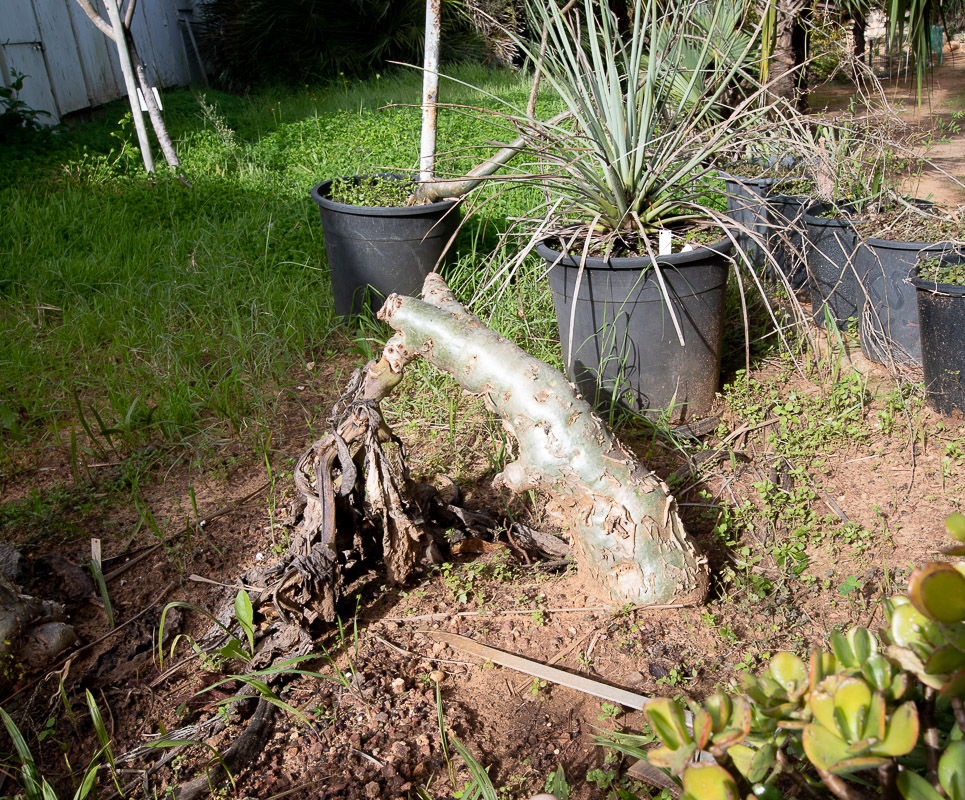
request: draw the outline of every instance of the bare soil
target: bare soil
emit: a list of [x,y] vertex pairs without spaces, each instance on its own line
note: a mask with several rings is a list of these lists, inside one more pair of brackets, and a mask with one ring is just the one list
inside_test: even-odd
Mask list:
[[[448,568],[428,568],[408,586],[389,587],[373,563],[342,610],[344,629],[320,632],[312,668],[328,678],[303,676],[287,683],[281,698],[313,723],[278,713],[267,742],[221,795],[245,798],[409,798],[422,786],[432,798],[445,798],[464,788],[469,774],[458,755],[447,768],[436,705],[438,678],[447,729],[473,752],[508,799],[541,792],[548,773],[562,764],[576,800],[607,797],[606,785],[621,764],[594,740],[608,730],[642,731],[642,713],[608,707],[599,699],[484,663],[432,640],[426,631],[448,631],[646,695],[702,696],[783,649],[804,652],[838,626],[880,624],[879,597],[899,592],[910,567],[932,557],[944,542],[943,517],[961,508],[965,490],[965,423],[929,412],[913,388],[904,407],[895,402],[898,388],[922,379],[913,369],[897,377],[864,360],[851,340],[845,353],[830,351],[801,375],[779,357],[756,361],[751,376],[764,389],[741,401],[719,401],[712,433],[676,444],[641,426],[620,435],[673,488],[688,528],[710,557],[715,577],[711,599],[704,608],[614,609],[601,605],[578,574],[527,564],[507,540],[480,553],[446,554]],[[131,501],[129,458],[94,459],[91,444],[79,470],[66,437],[24,450],[0,471],[1,534],[31,559],[24,590],[64,601],[82,642],[48,674],[25,675],[2,702],[24,733],[44,773],[64,796],[72,789],[64,755],[75,770],[83,768],[99,747],[83,698],[88,689],[101,706],[116,757],[218,716],[214,701],[237,684],[198,696],[240,663],[213,664],[196,656],[185,640],[160,665],[155,644],[164,604],[181,599],[215,612],[235,593],[237,575],[284,550],[293,460],[319,435],[328,410],[360,356],[338,355],[279,386],[268,468],[253,439],[233,437],[192,459],[156,449],[139,454],[141,511]],[[445,383],[437,399],[405,398],[405,385],[387,415],[409,449],[411,470],[420,478],[446,473],[461,487],[467,505],[545,525],[542,498],[509,498],[489,486],[501,458],[499,434],[478,403]],[[846,415],[862,433],[835,435],[800,460],[812,479],[804,486],[775,450],[794,431],[774,422],[776,398],[808,408],[833,391],[832,370],[839,377],[855,373],[867,393]],[[166,747],[118,763],[125,796],[159,796],[196,776],[210,764],[211,751],[191,746],[165,762]],[[888,88],[909,119],[926,125],[965,107],[965,57],[957,55],[936,71],[931,111],[915,109],[911,88]],[[57,554],[79,565],[88,561],[92,537],[102,539],[110,600],[117,626],[109,630],[102,601],[90,584],[74,590],[44,571],[42,556]],[[947,174],[965,176],[962,133],[932,151]],[[218,751],[228,746],[245,726],[250,707],[229,715],[222,732],[196,734]],[[959,203],[965,194],[939,173],[927,173],[918,194]],[[798,500],[799,521],[767,504],[759,487],[767,480]],[[209,624],[200,614],[185,611],[168,629],[198,636]],[[750,425],[740,413],[755,398],[763,404],[764,425]],[[730,437],[724,456],[691,469],[692,462]],[[0,795],[13,791],[12,776],[0,773]],[[451,423],[445,401],[458,401],[458,417]],[[60,684],[71,703],[73,719],[64,712]],[[113,796],[106,773],[101,796]]]

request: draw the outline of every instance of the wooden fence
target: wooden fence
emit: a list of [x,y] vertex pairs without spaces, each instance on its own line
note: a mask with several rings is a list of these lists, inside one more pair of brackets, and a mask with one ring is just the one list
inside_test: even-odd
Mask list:
[[[124,83],[114,45],[90,21],[74,0],[0,0],[0,82],[10,85],[12,69],[26,76],[20,98],[32,108],[46,111],[51,115],[48,121],[55,123],[68,113],[106,102],[125,95]],[[139,0],[131,29],[138,49],[152,79],[160,86],[183,85],[191,81],[198,68],[188,29],[193,17],[192,0]],[[102,2],[94,0],[94,5],[103,11]]]

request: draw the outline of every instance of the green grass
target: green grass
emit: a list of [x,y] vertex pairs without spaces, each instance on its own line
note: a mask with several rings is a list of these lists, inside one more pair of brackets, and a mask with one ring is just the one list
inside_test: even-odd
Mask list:
[[[0,147],[0,297],[0,432],[5,440],[37,440],[55,428],[91,432],[101,448],[136,447],[157,439],[175,442],[241,432],[269,409],[265,406],[292,369],[346,348],[346,337],[333,315],[324,246],[317,211],[307,195],[312,184],[330,177],[386,169],[413,169],[418,160],[420,75],[402,72],[362,83],[273,90],[244,99],[211,90],[201,96],[184,89],[165,94],[165,114],[191,188],[162,168],[156,176],[143,175],[131,125],[122,102],[107,106],[100,121],[45,137],[26,147]],[[494,326],[545,355],[552,350],[553,317],[548,291],[533,275],[521,275],[508,293],[509,303],[494,304],[492,291],[478,295],[483,248],[491,248],[507,217],[523,213],[534,198],[487,189],[491,204],[466,229],[451,280],[465,300],[477,293],[475,307],[486,311]],[[513,136],[494,122],[480,125],[477,113],[443,111],[440,127],[441,174],[459,175],[492,149],[487,142]],[[466,67],[458,76],[520,106],[529,89],[520,77]],[[498,107],[497,101],[453,83],[443,86],[442,100],[462,105]]]

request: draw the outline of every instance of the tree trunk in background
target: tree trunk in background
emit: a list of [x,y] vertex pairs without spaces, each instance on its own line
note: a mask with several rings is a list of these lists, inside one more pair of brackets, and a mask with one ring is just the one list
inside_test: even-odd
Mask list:
[[812,0],[778,0],[776,7],[776,38],[774,52],[771,61],[771,90],[774,95],[786,99],[802,112],[807,112],[807,44],[805,24],[812,14]]
[[866,20],[864,15],[859,15],[851,20],[852,26],[852,33],[854,41],[854,52],[853,54],[856,59],[861,59],[864,55],[866,51]]

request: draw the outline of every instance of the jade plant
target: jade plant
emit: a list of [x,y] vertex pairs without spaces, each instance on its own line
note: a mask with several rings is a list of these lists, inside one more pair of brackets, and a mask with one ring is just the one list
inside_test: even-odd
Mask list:
[[[643,712],[660,745],[646,752],[639,746],[650,739],[626,734],[612,735],[602,743],[669,771],[681,783],[684,800],[736,800],[740,798],[837,797],[846,800],[880,797],[890,800],[965,800],[965,563],[933,562],[917,567],[910,576],[907,593],[884,601],[884,624],[878,636],[863,627],[832,633],[826,649],[815,648],[807,661],[788,651],[776,654],[761,675],[742,674],[739,694],[718,692],[703,701],[689,703],[689,709],[674,699],[662,698],[649,702]],[[947,556],[965,556],[965,515],[951,514],[945,525],[958,544],[943,551]]]

